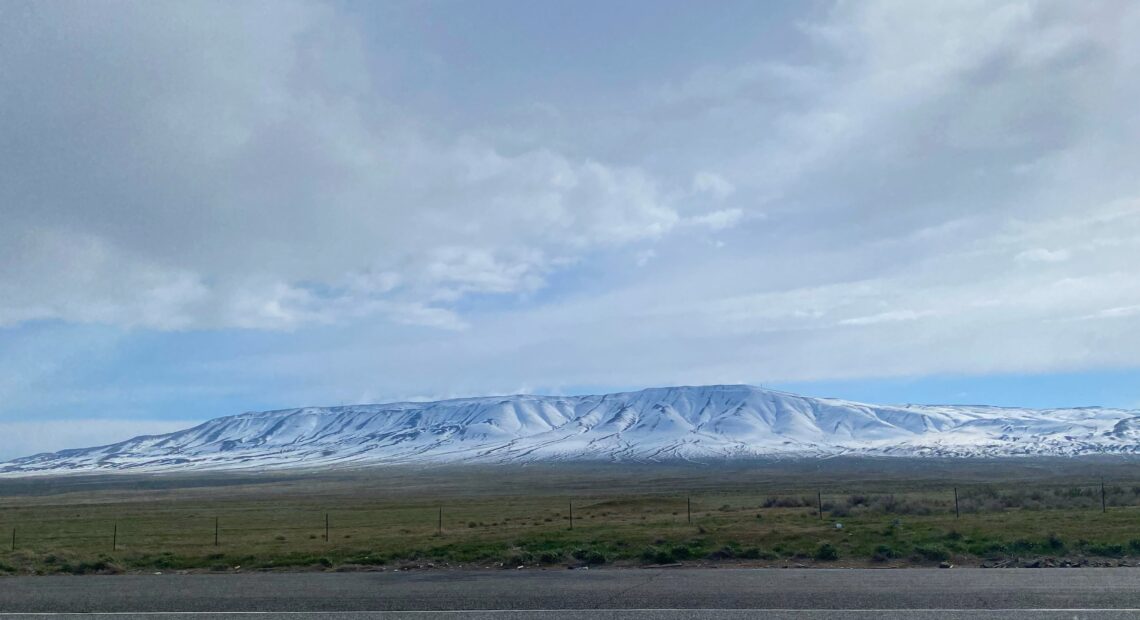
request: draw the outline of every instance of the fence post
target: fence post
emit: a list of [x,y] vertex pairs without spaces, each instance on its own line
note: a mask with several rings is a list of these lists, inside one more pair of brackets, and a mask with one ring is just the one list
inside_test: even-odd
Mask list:
[[959,502],[957,489],[958,488],[954,487],[954,493],[955,511],[956,519],[960,518]]
[[215,519],[215,528],[214,545],[215,547],[219,546],[219,519],[217,516]]
[[112,552],[117,551],[117,523],[115,523],[113,529],[113,539]]
[[1101,484],[1101,489],[1102,509],[1102,513],[1107,513],[1106,504],[1106,500],[1105,485],[1102,477]]
[[691,513],[691,495],[687,499],[687,521],[690,526],[692,522]]
[[822,500],[821,491],[817,491],[817,499],[819,519],[823,521],[823,517]]

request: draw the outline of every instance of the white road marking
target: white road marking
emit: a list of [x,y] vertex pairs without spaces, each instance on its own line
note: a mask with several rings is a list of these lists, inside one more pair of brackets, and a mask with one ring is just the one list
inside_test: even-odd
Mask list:
[[561,608],[557,609],[481,609],[459,610],[357,610],[335,611],[320,610],[308,611],[190,611],[168,612],[159,611],[133,612],[0,612],[0,617],[29,616],[89,616],[235,615],[270,615],[279,616],[296,615],[393,614],[507,614],[560,612],[641,613],[669,613],[702,612],[734,613],[745,612],[795,613],[799,612],[822,613],[956,613],[968,612],[989,613],[1086,613],[1093,612],[1140,613],[1140,608],[863,608],[847,609],[825,608],[617,608],[607,609],[585,608]]

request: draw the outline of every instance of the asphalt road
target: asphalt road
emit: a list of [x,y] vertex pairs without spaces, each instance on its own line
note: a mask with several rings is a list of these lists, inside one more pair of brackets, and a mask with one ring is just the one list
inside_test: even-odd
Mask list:
[[6,619],[28,614],[109,613],[116,618],[247,618],[251,615],[342,620],[373,618],[463,618],[520,620],[539,617],[648,619],[827,618],[1089,618],[1102,619],[1140,616],[1140,568],[1082,569],[818,570],[745,569],[565,570],[389,572],[377,573],[258,573],[223,575],[161,575],[0,578],[0,616]]

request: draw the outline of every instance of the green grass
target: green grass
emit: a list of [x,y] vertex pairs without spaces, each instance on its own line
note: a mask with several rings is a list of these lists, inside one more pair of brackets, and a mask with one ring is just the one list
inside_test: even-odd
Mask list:
[[[388,468],[333,474],[78,477],[0,481],[0,541],[16,532],[16,551],[0,550],[0,574],[109,573],[134,571],[300,569],[325,570],[420,565],[480,567],[726,563],[767,566],[804,565],[926,566],[946,561],[962,564],[1043,557],[1121,559],[1140,557],[1140,469],[1131,461],[1000,461],[981,463],[865,459],[695,466],[559,466],[434,468],[423,470]],[[1105,476],[1107,513],[1101,513],[1099,480]],[[961,518],[955,518],[953,488],[957,488]],[[325,514],[329,515],[329,540],[325,540]],[[825,511],[820,519],[817,492]]]

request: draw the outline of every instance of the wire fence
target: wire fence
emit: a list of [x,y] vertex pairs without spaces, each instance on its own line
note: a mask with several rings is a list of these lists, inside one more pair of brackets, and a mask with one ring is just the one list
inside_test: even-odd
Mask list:
[[11,552],[22,549],[103,549],[111,551],[177,547],[222,548],[235,544],[330,544],[381,536],[481,536],[488,530],[499,532],[587,531],[603,527],[690,526],[713,523],[730,524],[777,514],[821,521],[883,516],[908,516],[959,519],[1018,511],[1082,510],[1092,514],[1140,505],[1140,485],[1095,483],[1087,485],[1028,486],[1016,488],[982,485],[931,490],[906,490],[890,492],[841,492],[831,489],[800,493],[676,495],[575,499],[544,498],[542,502],[505,500],[493,508],[484,503],[475,508],[462,502],[438,505],[280,509],[270,505],[257,508],[220,509],[211,515],[200,509],[191,514],[172,514],[160,507],[117,517],[113,507],[101,506],[99,516],[83,515],[82,510],[67,518],[48,514],[65,509],[9,506],[0,509],[0,532],[8,534],[7,546]]

